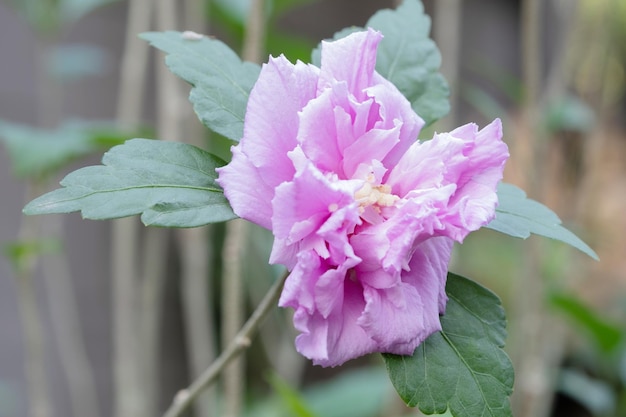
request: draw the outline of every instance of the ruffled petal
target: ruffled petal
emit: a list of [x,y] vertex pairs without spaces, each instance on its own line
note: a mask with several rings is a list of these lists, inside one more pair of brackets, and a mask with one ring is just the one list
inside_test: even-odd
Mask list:
[[446,176],[450,166],[459,166],[467,161],[467,157],[462,154],[465,144],[462,140],[451,137],[436,136],[432,140],[424,142],[415,142],[400,159],[390,172],[387,182],[395,194],[403,198],[410,192],[416,190],[427,190],[441,187],[452,182],[446,180]]
[[358,322],[377,343],[379,351],[403,355],[410,355],[420,343],[433,333],[441,329],[439,317],[441,302],[446,300],[445,285],[447,271],[453,240],[441,237],[427,240],[420,244],[411,258],[408,270],[402,272],[402,281],[396,286],[385,289],[377,289],[365,286],[364,293],[366,307]]
[[308,159],[314,163],[321,170],[337,173],[342,179],[347,177],[341,172],[341,164],[345,147],[352,143],[354,139],[352,132],[352,119],[350,113],[342,105],[338,105],[337,101],[344,101],[347,105],[347,90],[345,84],[335,84],[332,88],[328,88],[317,97],[309,102],[305,108],[299,113],[300,127],[297,139]]
[[225,195],[234,211],[239,216],[255,223],[270,230],[272,213],[271,198],[274,194],[274,187],[266,183],[263,178],[259,174],[257,168],[253,166],[247,155],[241,152],[241,146],[235,146],[231,148],[233,154],[231,162],[226,166],[217,169],[219,176],[217,180],[218,184],[223,187]]
[[424,302],[424,307],[425,327],[431,327],[435,326],[435,322],[439,322],[438,314],[444,314],[447,300],[447,295],[445,291],[448,267],[454,242],[452,239],[445,237],[437,237],[426,240],[418,245],[413,255],[409,264],[409,271],[403,274],[402,280],[417,288],[418,292],[422,295],[422,300],[429,300]]
[[[400,207],[384,222],[361,229],[351,237],[350,241],[356,255],[362,259],[361,263],[355,267],[358,278],[364,285],[379,289],[389,288],[399,284],[401,273],[409,268],[409,263],[417,244],[433,236],[435,230],[441,227],[436,215],[439,209],[432,201],[423,196],[425,198],[415,198],[407,201]],[[440,198],[447,198],[444,192]]]
[[[329,247],[323,234],[317,233],[329,219],[356,212],[356,207],[353,197],[354,193],[359,185],[359,181],[331,181],[311,163],[304,163],[298,170],[292,181],[282,183],[276,189],[275,196],[272,202],[272,229],[276,238],[281,241],[281,245],[273,247],[270,262],[275,263],[289,263],[293,252],[283,253],[289,245],[298,245],[298,250],[314,249],[321,257],[326,258],[330,257]],[[355,224],[361,220],[355,215],[340,219],[341,227],[346,220],[345,228],[353,229]],[[339,210],[346,206],[351,206],[351,211]],[[347,236],[347,229],[341,229],[341,233]]]
[[450,166],[447,175],[450,182],[454,181],[457,185],[457,190],[450,200],[447,211],[441,220],[447,224],[446,235],[461,242],[469,232],[474,231],[487,224],[495,217],[495,209],[498,201],[496,190],[498,182],[502,179],[504,166],[509,156],[507,145],[502,141],[502,128],[500,120],[496,119],[490,124],[478,132],[476,128],[470,129],[466,125],[449,133],[449,137],[459,138],[465,142],[464,154],[467,158],[466,162],[455,166]]
[[415,113],[411,107],[410,103],[398,89],[389,81],[381,77],[376,73],[374,79],[376,83],[367,89],[367,95],[375,100],[379,107],[379,121],[371,128],[386,129],[391,129],[399,126],[399,133],[397,142],[391,151],[386,154],[384,159],[380,159],[387,168],[395,166],[401,157],[407,150],[410,146],[416,142],[420,131],[425,124],[424,120]]
[[316,85],[319,71],[316,67],[299,62],[294,65],[283,56],[276,58],[272,58],[263,67],[256,83],[250,94],[245,118],[244,135],[240,143],[243,153],[247,155],[251,163],[258,169],[258,173],[267,184],[274,187],[291,178],[295,172],[287,153],[295,148],[297,144],[296,138],[299,127],[298,113],[316,94]]
[[357,283],[346,279],[343,291],[343,299],[338,308],[325,319],[319,314],[309,315],[298,310],[294,316],[294,323],[297,329],[302,332],[296,339],[296,347],[299,352],[308,358],[313,360],[314,364],[324,366],[335,366],[340,365],[349,360],[377,350],[377,343],[369,337],[364,329],[358,325],[357,321],[365,306],[362,287]]
[[359,32],[333,42],[322,41],[320,81],[318,87],[321,90],[332,84],[336,80],[341,80],[347,82],[349,91],[361,102],[365,97],[364,90],[371,85],[376,63],[377,46],[382,38],[382,34],[369,28],[367,31]]

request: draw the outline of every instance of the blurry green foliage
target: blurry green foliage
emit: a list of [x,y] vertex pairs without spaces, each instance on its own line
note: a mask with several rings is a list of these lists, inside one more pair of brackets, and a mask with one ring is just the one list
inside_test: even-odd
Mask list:
[[[321,382],[315,383],[300,390],[296,389],[276,375],[270,375],[269,380],[276,394],[263,402],[255,404],[246,415],[250,417],[375,417],[383,416],[388,417],[401,417],[397,414],[391,415],[387,409],[393,402],[395,395],[384,368],[377,366],[367,366],[355,369],[346,369],[335,377]],[[452,417],[447,411],[443,416]]]
[[595,117],[592,109],[583,101],[575,96],[570,95],[566,95],[551,103],[548,107],[544,115],[546,125],[549,131],[553,132],[566,131],[570,131],[584,133],[588,132],[594,127]]
[[58,253],[62,251],[62,243],[55,239],[42,239],[35,241],[28,241],[8,243],[2,246],[5,257],[10,260],[15,270],[20,271],[30,262],[43,254]]
[[602,352],[607,353],[613,352],[616,348],[623,344],[624,334],[625,329],[607,319],[600,316],[595,310],[588,306],[577,296],[573,294],[559,293],[554,293],[549,296],[549,305],[566,315],[577,328],[583,329],[594,343]]
[[[271,0],[266,2],[266,15],[267,23],[265,37],[265,43],[268,54],[275,56],[283,54],[294,63],[297,59],[308,63],[310,56],[310,51],[315,44],[313,40],[308,39],[297,33],[286,33],[277,26],[277,21],[286,13],[301,6],[317,0]],[[240,50],[247,18],[251,4],[250,0],[214,0],[211,2],[210,15],[212,23],[230,42],[233,49]]]
[[48,71],[50,75],[62,81],[75,81],[86,77],[103,75],[108,68],[108,57],[104,49],[95,45],[80,43],[75,44],[61,45],[51,48],[48,58]]
[[610,417],[615,416],[617,401],[616,394],[609,383],[600,379],[595,378],[577,369],[567,368],[560,371],[557,383],[557,390],[562,393],[578,401],[586,408],[593,413],[593,416],[601,417],[599,416]]
[[42,35],[48,35],[57,33],[66,25],[73,23],[97,8],[118,0],[8,0],[13,7],[19,12],[35,31]]
[[54,173],[76,159],[108,148],[124,141],[128,136],[117,129],[111,122],[90,122],[68,121],[55,130],[44,130],[25,125],[0,120],[0,142],[6,146],[11,160],[14,175],[20,178],[40,179]]

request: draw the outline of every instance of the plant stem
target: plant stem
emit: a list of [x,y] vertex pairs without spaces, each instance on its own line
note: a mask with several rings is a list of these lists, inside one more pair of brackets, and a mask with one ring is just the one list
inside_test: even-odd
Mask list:
[[[538,242],[530,240],[526,245],[524,252],[524,269],[518,277],[515,287],[517,314],[518,319],[517,340],[523,342],[523,346],[514,357],[517,371],[516,390],[512,403],[515,415],[522,417],[543,417],[549,415],[551,403],[552,390],[553,354],[548,355],[547,343],[559,344],[558,333],[550,327],[551,321],[544,310],[545,288],[540,269],[543,257]],[[542,99],[542,51],[541,46],[543,6],[545,2],[538,0],[523,0],[522,5],[522,19],[521,23],[523,78],[525,89],[521,130],[518,136],[516,152],[520,157],[520,166],[526,167],[525,188],[530,196],[540,195],[539,181],[544,165],[543,150],[545,141],[541,139],[542,133],[539,122]]]
[[[213,249],[209,242],[209,235],[207,227],[176,230],[177,234],[181,259],[181,290],[187,352],[189,360],[189,373],[192,379],[198,378],[216,357],[216,332],[214,324],[215,320],[211,300],[211,292],[213,276],[208,259],[212,258]],[[194,405],[197,415],[207,417],[215,414],[216,410],[215,403],[216,396],[214,390],[208,390],[198,398]]]
[[[126,218],[113,221],[111,242],[113,322],[114,417],[140,417],[145,415],[146,407],[146,397],[142,380],[142,365],[139,354],[138,320],[139,312],[137,308],[139,304],[138,285],[138,227],[136,218]],[[124,52],[122,60],[117,109],[117,121],[123,128],[134,128],[140,123],[143,96],[145,70],[147,63],[148,46],[137,38],[137,34],[149,28],[151,13],[153,2],[149,0],[130,0],[126,30]]]
[[[34,271],[37,264],[37,258],[28,254],[29,258],[14,259],[18,303],[22,324],[23,334],[25,374],[28,388],[28,396],[31,417],[50,417],[53,411],[50,399],[45,369],[43,328],[37,302],[34,280]],[[39,223],[37,219],[22,217],[22,221],[19,231],[18,242],[23,243],[33,242],[37,238],[39,230]],[[41,193],[30,181],[27,185],[26,201],[29,201]]]
[[262,60],[264,50],[265,28],[265,0],[252,0],[246,26],[245,37],[243,43],[242,56],[244,60],[258,63]]
[[[242,269],[247,238],[247,225],[243,219],[236,219],[227,223],[223,251],[222,298],[222,339],[224,344],[234,339],[243,322],[243,317],[245,308]],[[244,365],[243,358],[239,358],[224,370],[223,379],[224,415],[228,417],[235,417],[239,415],[244,391]]]
[[[192,380],[200,376],[215,358],[217,349],[213,297],[214,268],[211,261],[213,257],[213,248],[210,238],[214,227],[210,225],[201,228],[177,229],[176,234],[181,262],[181,293],[189,374]],[[202,148],[204,144],[205,129],[196,116],[191,105],[180,105],[183,110],[181,135],[180,140]],[[184,28],[206,34],[207,27],[205,21],[210,3],[199,0],[186,0],[184,6]],[[217,412],[216,401],[217,397],[215,387],[204,391],[193,404],[195,415],[206,417],[214,416]]]
[[205,370],[200,377],[195,380],[189,387],[183,390],[179,391],[170,407],[164,415],[164,417],[179,417],[191,404],[196,397],[210,384],[214,381],[228,364],[245,350],[251,344],[251,339],[268,314],[277,302],[285,280],[288,274],[287,273],[272,285],[261,302],[248,320],[227,347],[213,363],[210,367]]
[[[62,368],[67,380],[73,413],[75,417],[85,416],[100,417],[100,412],[94,373],[88,357],[84,339],[81,330],[80,315],[75,291],[65,250],[63,248],[60,252],[42,256],[43,280],[47,295],[51,319],[53,323],[55,340],[57,345]],[[43,237],[56,239],[63,243],[64,227],[64,216],[50,216],[42,223]]]
[[141,336],[140,342],[141,358],[141,378],[145,397],[144,406],[144,416],[153,416],[158,413],[158,409],[161,375],[160,376],[161,330],[163,311],[163,303],[166,279],[169,230],[151,227],[145,230],[143,242],[143,252],[142,257],[143,261],[141,287],[141,313],[139,317]]
[[[247,240],[247,225],[243,219],[236,219],[227,223],[223,250],[222,307],[222,339],[224,344],[234,338],[243,321],[245,306],[245,298],[242,271],[244,260],[244,250]],[[255,62],[260,62],[264,48],[265,22],[265,0],[252,0],[247,22],[242,54],[244,60]],[[224,415],[228,417],[237,417],[240,413],[245,388],[244,381],[245,365],[242,357],[230,364],[224,371],[223,380]]]
[[35,290],[33,275],[31,270],[23,269],[16,273],[17,293],[22,321],[25,355],[26,379],[28,383],[30,411],[33,417],[50,417],[52,412],[45,372],[44,347],[43,333]]
[[445,131],[458,124],[456,122],[457,117],[456,112],[458,99],[459,71],[459,65],[461,30],[462,0],[439,0],[434,3],[435,11],[434,37],[442,55],[442,73],[448,82],[450,89],[450,112],[444,119],[445,125],[438,124],[439,128]]

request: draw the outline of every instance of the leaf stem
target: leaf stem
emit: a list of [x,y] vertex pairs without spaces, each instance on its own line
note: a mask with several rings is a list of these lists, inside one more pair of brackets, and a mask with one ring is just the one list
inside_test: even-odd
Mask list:
[[190,406],[193,401],[205,388],[209,386],[229,363],[246,349],[250,345],[251,339],[277,301],[287,275],[286,273],[282,278],[278,280],[272,285],[259,305],[248,320],[237,334],[237,335],[220,355],[189,387],[178,392],[171,405],[164,415],[164,417],[179,417]]

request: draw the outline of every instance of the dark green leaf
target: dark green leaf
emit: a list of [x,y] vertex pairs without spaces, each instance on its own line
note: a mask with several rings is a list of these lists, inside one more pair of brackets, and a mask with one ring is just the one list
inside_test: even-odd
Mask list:
[[442,414],[448,409],[453,417],[505,417],[512,416],[508,397],[512,392],[514,375],[510,360],[502,349],[506,336],[504,311],[497,296],[485,288],[465,278],[449,273],[446,288],[449,299],[445,315],[441,316],[442,331],[435,333],[419,346],[412,356],[383,355],[391,381],[405,403],[410,406],[417,406],[426,414]]
[[220,187],[215,182],[217,175],[215,168],[225,164],[216,157],[191,145],[142,139],[134,139],[113,148],[105,154],[102,161],[104,165],[86,167],[71,173],[61,181],[62,188],[46,194],[30,202],[24,209],[24,214],[44,214],[80,211],[86,219],[109,219],[129,216],[142,213],[142,221],[147,225],[171,227],[193,227],[228,220],[235,217]]
[[[110,124],[67,122],[55,131],[43,130],[24,125],[0,121],[0,140],[6,145],[12,162],[14,174],[19,177],[40,177],[50,174],[76,159],[98,151],[102,151],[105,145],[122,143],[126,138],[118,131],[112,128]],[[108,139],[103,146],[103,138]]]
[[560,241],[576,248],[598,261],[598,255],[585,243],[573,233],[561,225],[561,221],[555,213],[537,201],[527,198],[525,193],[517,187],[510,184],[501,183],[498,187],[498,193],[499,205],[496,209],[496,217],[486,227],[514,237],[528,238],[532,233]]
[[580,298],[574,295],[560,294],[555,293],[550,296],[550,304],[567,315],[577,325],[588,331],[597,345],[605,352],[611,352],[621,344],[623,337],[621,328],[616,324],[614,324],[603,318],[597,313],[581,301]]
[[172,72],[193,86],[190,95],[190,99],[199,118],[210,129],[234,141],[239,141],[243,134],[243,124],[249,93],[258,78],[260,67],[255,64],[241,61],[237,54],[221,41],[204,36],[200,39],[190,39],[179,32],[169,31],[145,33],[139,36],[167,54],[166,63]]
[[[441,56],[435,44],[429,37],[431,24],[430,19],[424,12],[423,4],[418,0],[406,0],[395,10],[382,10],[373,15],[368,21],[366,26],[380,31],[384,36],[378,49],[376,70],[384,77],[391,81],[405,96],[411,103],[414,111],[422,117],[428,125],[446,115],[449,111],[449,89],[445,80],[439,72],[441,64]],[[335,35],[333,39],[339,39],[363,28],[352,27],[342,30]],[[313,52],[312,61],[318,66],[320,61],[319,47]]]

